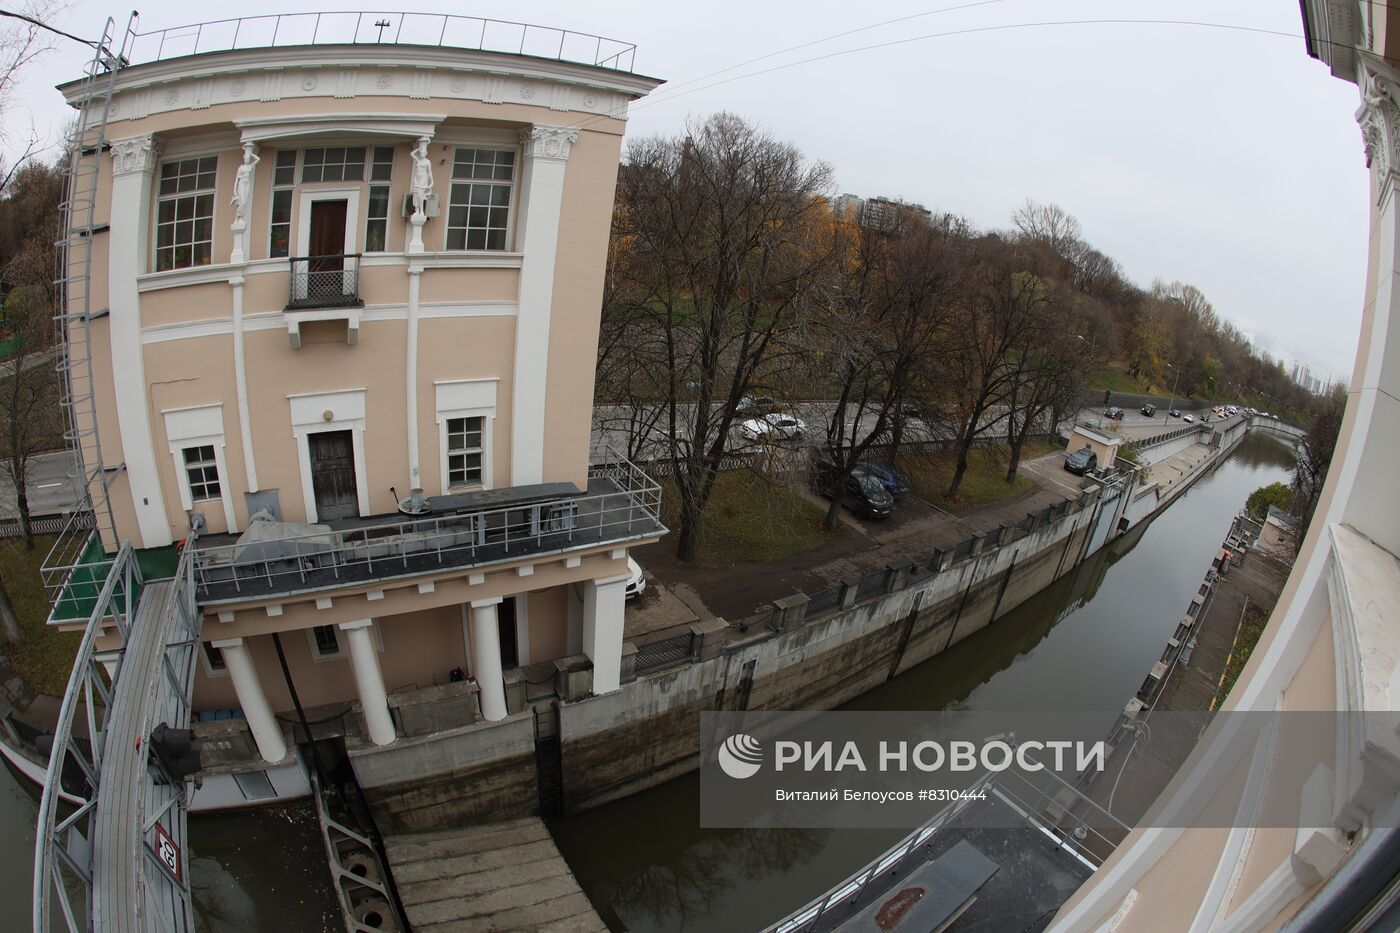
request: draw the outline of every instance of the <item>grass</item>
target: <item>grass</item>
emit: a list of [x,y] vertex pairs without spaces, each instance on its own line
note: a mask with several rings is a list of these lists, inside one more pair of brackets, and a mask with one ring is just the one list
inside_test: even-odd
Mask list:
[[36,693],[63,696],[81,636],[80,632],[62,633],[45,625],[50,604],[39,573],[40,564],[52,543],[54,536],[35,536],[35,550],[26,552],[22,538],[0,540],[0,574],[25,634],[24,642],[17,646],[6,645],[3,649],[22,678]]
[[1271,612],[1252,603],[1246,610],[1235,637],[1234,643],[1212,707],[1217,709],[1223,704],[1264,632]]
[[[1013,483],[1006,483],[1005,476],[1008,464],[1009,451],[1005,446],[976,447],[970,452],[968,467],[956,496],[950,497],[946,495],[955,467],[955,457],[950,454],[924,455],[901,457],[900,465],[910,477],[914,495],[927,502],[948,509],[967,509],[1015,497],[1038,487],[1034,480],[1019,472]],[[1058,445],[1047,442],[1032,442],[1025,445],[1021,463],[1058,449]]]
[[[720,474],[703,517],[697,563],[704,566],[731,566],[741,563],[775,561],[823,546],[842,533],[842,528],[830,533],[821,527],[825,511],[778,481],[749,470],[736,470]],[[672,529],[679,527],[679,496],[673,483],[663,480],[663,520]]]
[[1111,367],[1102,367],[1090,378],[1088,384],[1091,389],[1108,390],[1133,394],[1151,394],[1151,386],[1130,376],[1126,373]]

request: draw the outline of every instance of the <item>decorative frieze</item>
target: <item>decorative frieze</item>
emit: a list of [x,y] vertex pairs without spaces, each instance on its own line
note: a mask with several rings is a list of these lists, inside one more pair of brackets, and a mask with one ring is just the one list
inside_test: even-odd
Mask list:
[[151,135],[111,141],[111,150],[114,176],[136,173],[152,173],[160,155],[160,144]]
[[356,97],[358,73],[358,66],[346,65],[338,69],[336,86],[333,97],[341,99],[347,99]]
[[578,140],[578,129],[570,127],[535,125],[521,131],[520,136],[523,154],[526,159],[540,159],[558,161],[567,161],[571,152],[571,145]]
[[1385,76],[1367,69],[1361,83],[1362,103],[1355,115],[1361,129],[1366,160],[1379,184],[1378,197],[1384,197],[1400,164],[1400,102],[1400,94],[1396,82]]

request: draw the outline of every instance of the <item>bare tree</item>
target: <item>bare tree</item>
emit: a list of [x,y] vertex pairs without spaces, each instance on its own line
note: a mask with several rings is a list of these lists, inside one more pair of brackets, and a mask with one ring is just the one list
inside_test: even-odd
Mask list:
[[891,454],[893,460],[902,426],[903,401],[913,393],[917,372],[933,358],[950,311],[957,278],[962,221],[945,215],[930,221],[911,213],[902,215],[892,228],[878,232],[839,218],[834,228],[837,241],[830,280],[808,361],[836,383],[837,397],[828,421],[822,451],[831,472],[831,501],[824,525],[836,529],[848,479],[856,464],[876,445],[896,435]]
[[1074,261],[1086,246],[1081,239],[1082,230],[1079,220],[1055,204],[1040,204],[1029,198],[1012,215],[1012,223],[1020,239],[1028,239],[1042,243],[1062,259]]
[[1334,454],[1346,405],[1346,392],[1339,385],[1322,400],[1307,431],[1299,443],[1299,450],[1291,484],[1300,525],[1295,544],[1300,545],[1313,518]]
[[618,213],[614,237],[626,238],[627,250],[610,270],[616,281],[608,287],[615,311],[647,319],[657,334],[662,438],[676,467],[674,478],[680,503],[676,553],[685,562],[696,557],[702,516],[710,498],[740,400],[771,361],[778,336],[798,318],[826,261],[827,238],[820,230],[830,180],[827,166],[811,163],[794,147],[728,113],[690,124],[686,136],[645,138],[630,144],[626,168],[619,173],[619,196],[626,208]]

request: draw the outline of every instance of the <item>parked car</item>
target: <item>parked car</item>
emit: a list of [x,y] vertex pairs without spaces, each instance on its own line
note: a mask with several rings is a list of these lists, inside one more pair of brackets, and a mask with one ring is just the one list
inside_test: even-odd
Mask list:
[[1174,418],[1180,418],[1182,415],[1180,410],[1176,408],[1172,408],[1169,412],[1169,415]]
[[1067,471],[1081,476],[1097,468],[1097,456],[1091,448],[1087,445],[1079,450],[1072,453],[1066,458],[1064,467]]
[[757,418],[775,412],[780,406],[776,399],[764,396],[743,396],[739,401],[735,409],[735,413],[746,418]]
[[776,441],[801,439],[805,433],[806,427],[805,423],[791,414],[780,412],[773,412],[744,422],[739,425],[739,431],[744,438],[750,441]]
[[633,558],[627,557],[628,575],[625,591],[625,599],[633,599],[645,591],[646,585],[645,576],[641,568]]
[[1144,416],[1151,417],[1155,415],[1156,407],[1150,404],[1144,404],[1140,410]]
[[889,464],[865,461],[856,464],[853,472],[861,472],[872,476],[879,481],[895,500],[903,499],[910,493],[912,486],[910,479],[903,471]]
[[1182,420],[1187,423],[1193,423],[1196,419],[1190,414],[1184,415]]
[[1212,419],[1212,414],[1209,412],[1203,412],[1200,418],[1201,423],[1209,423]]
[[1104,416],[1111,419],[1120,420],[1125,416],[1122,408],[1116,406],[1112,406],[1104,410]]
[[[869,473],[853,471],[845,481],[844,504],[854,512],[865,518],[876,519],[889,517],[895,500],[881,481]],[[830,460],[818,460],[812,465],[811,484],[814,491],[831,499],[838,480],[839,469]]]

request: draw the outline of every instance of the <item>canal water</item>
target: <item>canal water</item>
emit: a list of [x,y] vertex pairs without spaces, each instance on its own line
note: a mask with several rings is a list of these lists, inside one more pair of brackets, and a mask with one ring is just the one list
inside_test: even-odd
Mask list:
[[[1144,528],[1137,529],[1000,621],[847,706],[851,709],[937,710],[946,708],[1116,710],[1131,696],[1160,652],[1230,525],[1230,519],[1256,487],[1287,478],[1294,456],[1285,444],[1257,433],[1247,437],[1229,459]],[[901,832],[805,830],[719,831],[698,829],[698,779],[691,775],[552,825],[561,850],[590,898],[612,928],[636,931],[735,931],[755,929],[780,918],[852,873],[900,837]],[[191,818],[191,872],[199,931],[327,931],[340,929],[312,807],[299,804],[284,808]],[[0,773],[0,902],[10,905],[12,929],[28,927],[37,796],[30,784],[5,766]]]
[[[1254,488],[1288,478],[1294,460],[1290,446],[1260,433],[1251,433],[1228,459],[1152,521],[1110,544],[1092,559],[993,625],[847,705],[847,709],[941,710],[951,708],[1015,710],[1102,710],[1109,721],[1135,692],[1170,637],[1238,511]],[[635,931],[737,931],[758,929],[787,915],[856,871],[904,835],[902,831],[802,830],[703,830],[698,827],[698,776],[691,774],[659,787],[551,824],[557,843],[588,896],[611,928]]]

